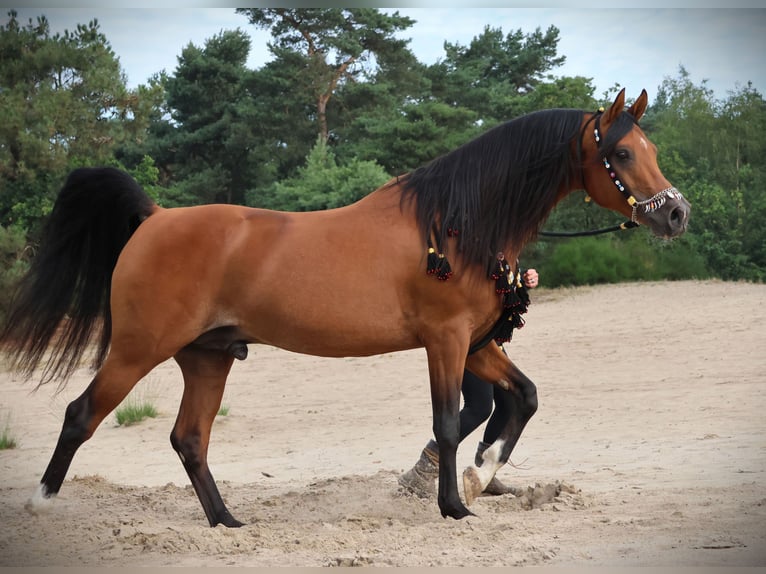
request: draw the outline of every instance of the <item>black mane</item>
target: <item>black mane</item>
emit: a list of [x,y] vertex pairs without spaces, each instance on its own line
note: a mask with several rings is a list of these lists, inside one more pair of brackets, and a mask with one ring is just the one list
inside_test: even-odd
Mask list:
[[417,221],[424,238],[432,236],[443,251],[447,246],[448,227],[458,229],[456,248],[468,263],[482,265],[490,272],[497,252],[509,243],[520,248],[534,238],[555,204],[557,192],[562,184],[569,184],[577,173],[578,166],[571,145],[578,137],[584,114],[582,110],[554,109],[531,113],[500,125],[458,148],[401,177],[403,193],[402,202],[415,199]]

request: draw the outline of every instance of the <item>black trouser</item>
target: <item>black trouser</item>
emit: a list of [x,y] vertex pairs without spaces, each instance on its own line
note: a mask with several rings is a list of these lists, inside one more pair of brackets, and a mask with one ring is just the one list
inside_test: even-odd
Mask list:
[[491,384],[481,379],[469,371],[465,370],[461,389],[465,403],[459,414],[460,420],[460,441],[473,432],[482,423],[489,418],[483,437],[483,442],[490,444],[500,435],[511,413],[507,413],[502,401],[494,401],[494,393],[501,391],[495,384]]

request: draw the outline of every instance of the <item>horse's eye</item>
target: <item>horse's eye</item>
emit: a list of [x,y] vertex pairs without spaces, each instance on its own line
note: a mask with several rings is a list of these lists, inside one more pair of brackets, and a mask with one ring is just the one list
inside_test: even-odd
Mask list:
[[620,149],[616,151],[615,156],[620,160],[624,161],[630,159],[630,152],[626,149]]

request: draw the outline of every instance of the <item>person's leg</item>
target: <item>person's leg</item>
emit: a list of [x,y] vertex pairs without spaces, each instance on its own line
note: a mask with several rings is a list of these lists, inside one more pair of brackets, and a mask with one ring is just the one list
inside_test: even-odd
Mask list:
[[464,405],[459,414],[460,420],[460,442],[469,435],[485,421],[489,418],[492,413],[493,405],[493,385],[484,381],[472,373],[466,370],[464,373],[461,390],[464,401]]
[[[460,412],[460,431],[459,440],[461,441],[472,432],[488,418],[492,412],[493,394],[493,385],[487,383],[468,371],[464,371],[461,389],[464,401],[464,405]],[[423,449],[418,460],[412,468],[398,477],[398,482],[404,488],[422,498],[428,498],[436,495],[435,483],[438,477],[439,467],[438,443],[432,438]]]
[[[483,460],[483,453],[499,436],[505,427],[512,414],[508,409],[506,401],[495,399],[503,391],[495,386],[491,386],[493,394],[494,410],[486,425],[483,440],[478,443],[475,459],[475,463],[477,467],[481,467]],[[491,495],[516,494],[518,489],[504,485],[495,475],[483,491],[483,494]],[[506,353],[504,347],[502,352]]]

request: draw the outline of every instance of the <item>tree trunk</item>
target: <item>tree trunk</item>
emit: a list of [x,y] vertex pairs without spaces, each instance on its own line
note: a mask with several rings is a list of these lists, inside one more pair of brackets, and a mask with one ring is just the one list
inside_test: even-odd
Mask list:
[[327,104],[330,98],[329,92],[324,94],[320,94],[317,101],[317,112],[319,127],[319,135],[324,142],[327,142],[329,137],[329,132],[327,120]]

